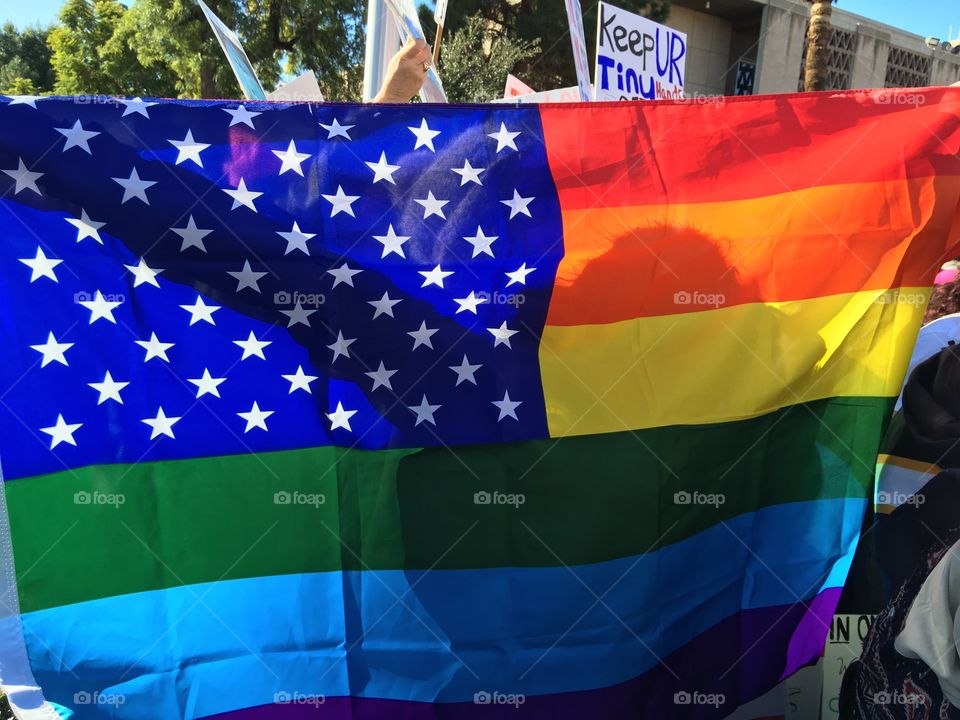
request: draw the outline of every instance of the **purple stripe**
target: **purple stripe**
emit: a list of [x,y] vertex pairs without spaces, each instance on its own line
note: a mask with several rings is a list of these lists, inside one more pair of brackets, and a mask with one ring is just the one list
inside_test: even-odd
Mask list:
[[[592,717],[609,718],[668,717],[672,720],[695,720],[726,717],[739,706],[764,694],[792,673],[820,656],[841,589],[832,587],[806,603],[743,611],[708,630],[666,658],[666,662],[639,677],[611,687],[587,691],[526,697],[522,705],[486,705],[470,703],[427,703],[355,697],[328,697],[323,704],[273,704],[210,716],[208,720],[366,720],[389,718],[393,720],[483,720],[494,718],[559,720]],[[703,704],[675,704],[674,694],[682,691],[724,695],[726,701],[717,707]]]

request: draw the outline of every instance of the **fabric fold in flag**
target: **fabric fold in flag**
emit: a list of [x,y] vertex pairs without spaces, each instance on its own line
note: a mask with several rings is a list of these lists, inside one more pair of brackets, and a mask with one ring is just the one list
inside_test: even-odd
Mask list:
[[[0,458],[4,482],[0,548],[6,558],[0,684],[25,717],[125,718],[498,717],[506,706],[519,717],[726,718],[819,657],[872,490],[877,449],[902,381],[934,276],[960,239],[960,89],[927,89],[909,106],[871,92],[729,99],[709,105],[679,102],[527,106],[371,106],[155,100],[127,117],[112,98],[81,105],[66,97],[0,103],[0,290],[6,311],[0,326]],[[60,130],[78,123],[89,133],[87,153],[66,148]],[[514,137],[508,148],[495,140],[502,127]]]

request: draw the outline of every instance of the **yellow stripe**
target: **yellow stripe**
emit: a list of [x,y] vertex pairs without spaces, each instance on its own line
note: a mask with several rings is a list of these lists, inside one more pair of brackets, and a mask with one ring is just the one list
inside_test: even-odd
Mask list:
[[890,465],[922,473],[935,475],[942,471],[938,465],[928,462],[914,460],[904,457],[880,453],[877,458],[877,470],[880,471],[881,466]]
[[868,291],[787,302],[751,304],[684,314],[643,318],[601,325],[546,326],[541,342],[540,364],[551,437],[601,433],[653,427],[724,422],[753,417],[797,403],[833,397],[897,396],[930,292],[926,287]]

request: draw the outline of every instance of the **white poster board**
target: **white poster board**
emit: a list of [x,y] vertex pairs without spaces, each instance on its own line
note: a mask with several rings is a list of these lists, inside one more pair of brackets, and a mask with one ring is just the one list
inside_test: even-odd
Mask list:
[[580,95],[580,101],[587,101],[591,100],[589,65],[581,8],[579,0],[565,0],[565,4],[568,20]]
[[494,99],[489,102],[499,104],[505,104],[512,103],[516,104],[539,103],[565,103],[582,102],[579,85],[570,87],[538,92],[525,93],[509,97]]
[[266,100],[267,96],[256,75],[255,71],[242,46],[239,39],[233,31],[224,24],[202,0],[196,0],[213,31],[227,58],[228,62],[236,77],[246,99],[253,100]]
[[869,615],[838,614],[833,617],[825,649],[823,663],[823,683],[821,712],[820,716],[822,720],[839,720],[839,697],[843,675],[852,661],[858,659],[862,651],[863,642],[875,616]]
[[[407,38],[412,37],[419,40],[425,40],[425,36],[412,0],[386,0],[386,4],[394,18],[398,27],[402,42],[406,42]],[[435,66],[431,64],[427,73],[427,77],[420,92],[420,97],[424,102],[447,103],[447,98]]]
[[507,79],[505,84],[504,99],[514,98],[519,95],[530,94],[536,92],[533,88],[528,85],[512,74],[508,74]]
[[683,89],[687,48],[686,35],[648,19],[601,1],[599,5],[599,14],[594,85],[594,100],[680,99],[684,97]]
[[309,70],[292,81],[281,86],[267,95],[267,99],[271,101],[300,102],[323,102],[324,98],[313,70]]

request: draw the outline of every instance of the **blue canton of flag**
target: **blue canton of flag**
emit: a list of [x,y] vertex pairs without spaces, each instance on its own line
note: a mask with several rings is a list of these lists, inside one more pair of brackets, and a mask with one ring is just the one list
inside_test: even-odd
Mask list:
[[2,342],[5,360],[0,369],[0,422],[6,441],[3,473],[10,479],[84,464],[128,462],[327,445],[373,449],[499,442],[548,436],[538,358],[540,336],[562,248],[560,212],[535,108],[465,109],[415,105],[396,107],[217,102],[14,98],[0,102],[0,138],[16,138],[16,146],[0,144]]

